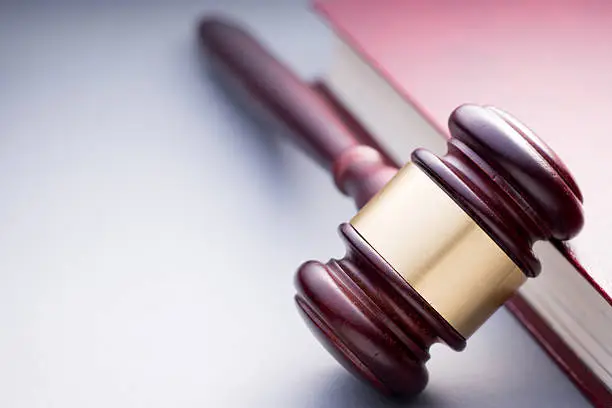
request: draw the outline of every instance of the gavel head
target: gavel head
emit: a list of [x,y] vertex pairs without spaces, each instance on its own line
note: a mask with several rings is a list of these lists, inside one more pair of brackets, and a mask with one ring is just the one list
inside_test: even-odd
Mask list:
[[296,278],[298,307],[314,333],[326,347],[346,368],[388,394],[405,396],[417,394],[426,386],[428,376],[425,364],[429,357],[428,350],[434,342],[442,342],[457,350],[463,350],[468,338],[530,277],[537,277],[541,267],[531,248],[536,240],[566,240],[578,233],[583,224],[582,195],[570,173],[552,150],[527,128],[508,114],[495,108],[465,105],[454,110],[449,120],[450,139],[447,154],[439,157],[428,151],[419,149],[412,153],[412,162],[403,167],[340,231],[347,247],[345,258],[324,263],[310,261],[300,266]]

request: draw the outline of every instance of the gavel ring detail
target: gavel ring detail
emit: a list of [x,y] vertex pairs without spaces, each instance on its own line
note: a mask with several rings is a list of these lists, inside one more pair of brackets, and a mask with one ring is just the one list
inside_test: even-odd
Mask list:
[[361,138],[353,125],[342,118],[323,85],[310,86],[300,80],[271,55],[246,32],[225,20],[205,19],[200,26],[200,40],[209,57],[251,97],[264,106],[291,131],[291,136],[331,173],[339,190],[353,198],[360,210],[350,221],[340,226],[340,233],[347,246],[345,258],[326,262],[308,261],[300,267],[296,274],[297,305],[313,332],[341,364],[388,395],[414,395],[425,387],[428,377],[425,364],[429,357],[428,349],[434,342],[442,342],[458,351],[466,347],[466,341],[526,280],[539,275],[540,265],[531,248],[537,240],[566,240],[576,235],[583,225],[582,195],[571,174],[552,150],[530,130],[506,112],[493,107],[465,105],[459,107],[450,115],[447,153],[441,157],[421,148],[413,152],[411,162],[399,169],[371,141]]

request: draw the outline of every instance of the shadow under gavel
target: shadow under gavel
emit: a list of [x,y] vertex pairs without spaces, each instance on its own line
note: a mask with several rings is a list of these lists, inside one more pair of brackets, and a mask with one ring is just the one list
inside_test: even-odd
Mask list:
[[443,157],[419,148],[401,169],[364,129],[343,115],[343,109],[321,82],[310,87],[262,47],[250,34],[226,19],[206,18],[199,25],[199,41],[208,59],[289,131],[290,138],[331,174],[338,189],[354,200],[359,212],[339,229],[348,250],[344,258],[323,263],[309,260],[299,268],[296,277],[298,308],[315,335],[343,366],[388,395],[411,396],[423,390],[429,377],[425,366],[432,343],[441,342],[458,351],[465,348],[466,341],[526,280],[539,274],[540,265],[531,248],[535,240],[566,240],[577,234],[583,225],[582,194],[570,173],[553,151],[524,125],[500,108],[462,105],[450,114],[448,150]]

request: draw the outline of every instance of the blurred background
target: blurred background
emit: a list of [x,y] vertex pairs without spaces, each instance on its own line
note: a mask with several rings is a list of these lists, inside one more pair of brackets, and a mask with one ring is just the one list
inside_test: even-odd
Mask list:
[[301,76],[311,78],[324,70],[331,53],[332,35],[309,9],[307,0],[163,2],[67,1],[0,2],[0,357],[0,407],[386,407],[397,406],[570,407],[587,406],[582,397],[505,310],[500,310],[472,339],[463,354],[438,346],[432,349],[431,384],[424,394],[410,404],[388,401],[349,376],[312,337],[293,306],[293,272],[302,261],[343,255],[335,227],[353,215],[353,204],[336,192],[328,176],[291,146],[274,138],[237,109],[208,73],[196,46],[195,27],[200,16],[221,12],[244,22],[257,36]]

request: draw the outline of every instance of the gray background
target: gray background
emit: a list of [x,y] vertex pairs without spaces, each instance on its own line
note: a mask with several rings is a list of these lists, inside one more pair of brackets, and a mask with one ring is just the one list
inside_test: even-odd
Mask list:
[[578,407],[587,403],[507,312],[501,309],[471,340],[463,354],[436,345],[430,365],[431,383],[425,393],[410,405],[387,401],[349,376],[316,342],[298,316],[293,305],[292,273],[302,261],[342,255],[343,250],[334,228],[353,214],[352,204],[337,193],[326,175],[290,146],[274,143],[234,108],[202,68],[194,41],[195,22],[206,12],[223,10],[245,22],[277,53],[305,78],[323,71],[331,53],[331,34],[302,1],[124,3],[99,1],[75,2],[0,3],[0,405],[4,407],[387,407],[391,406]]

